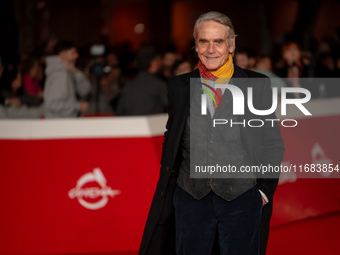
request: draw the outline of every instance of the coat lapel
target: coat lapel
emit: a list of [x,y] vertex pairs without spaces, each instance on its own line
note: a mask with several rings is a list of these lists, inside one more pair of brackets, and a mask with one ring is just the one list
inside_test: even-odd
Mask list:
[[175,104],[174,116],[175,114],[173,126],[175,127],[172,133],[174,137],[173,158],[171,168],[172,168],[175,162],[174,157],[176,157],[179,147],[183,131],[189,111],[190,103],[192,99],[195,92],[195,86],[190,86],[190,78],[199,78],[200,76],[198,69],[196,69],[187,76],[183,81],[180,87],[179,91],[178,100]]
[[181,121],[185,121],[185,119],[182,119],[182,118],[186,118],[189,112],[189,107],[194,95],[197,91],[196,86],[193,80],[192,85],[190,82],[191,78],[200,78],[200,75],[198,69],[196,69],[196,70],[186,77],[184,86],[181,88],[179,94],[180,92],[179,106],[183,109],[181,110],[184,114],[180,116],[182,117],[181,120]]

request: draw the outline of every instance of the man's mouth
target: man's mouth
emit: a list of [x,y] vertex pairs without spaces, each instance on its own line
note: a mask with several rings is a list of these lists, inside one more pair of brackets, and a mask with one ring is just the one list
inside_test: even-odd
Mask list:
[[205,57],[209,60],[214,60],[218,58],[219,57],[207,57],[207,56]]

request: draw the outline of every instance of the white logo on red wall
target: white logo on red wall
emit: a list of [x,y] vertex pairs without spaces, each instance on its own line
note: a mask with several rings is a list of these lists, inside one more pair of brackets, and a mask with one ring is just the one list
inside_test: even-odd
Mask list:
[[[320,145],[317,143],[316,142],[313,148],[312,147],[311,155],[312,159],[312,163],[316,165],[318,164],[322,165],[324,164],[328,165],[332,163],[332,160],[328,158],[327,157],[324,152]],[[329,177],[329,176],[331,173],[331,171],[322,172],[319,173],[325,177]]]
[[[297,178],[297,174],[293,171],[289,172],[281,172],[279,179],[279,185],[286,183],[291,183],[296,182]],[[289,161],[285,161],[281,163],[282,165],[283,166],[287,166],[289,168],[291,164]]]
[[[72,199],[77,198],[79,203],[86,208],[92,210],[103,208],[108,202],[108,195],[112,198],[116,195],[120,194],[122,192],[119,190],[112,190],[110,186],[106,186],[107,181],[102,172],[99,168],[94,168],[93,172],[87,173],[80,177],[80,178],[77,182],[76,187],[72,189],[68,192],[68,196]],[[88,187],[82,188],[86,183],[97,182],[100,187]],[[92,199],[96,199],[101,196],[101,200],[95,202],[87,201],[83,198]]]

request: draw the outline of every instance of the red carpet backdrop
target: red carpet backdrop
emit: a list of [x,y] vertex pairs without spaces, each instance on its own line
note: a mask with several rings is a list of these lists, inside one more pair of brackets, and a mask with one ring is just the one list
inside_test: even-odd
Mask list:
[[[59,254],[112,252],[117,254],[131,252],[137,253],[147,215],[158,178],[160,164],[161,146],[167,115],[157,115],[149,117],[112,117],[59,120],[5,120],[0,122],[0,190],[2,206],[0,213],[0,254]],[[334,229],[340,218],[331,213],[340,212],[340,194],[337,190],[340,184],[339,173],[334,172],[330,174],[322,173],[314,173],[317,178],[307,179],[299,178],[299,174],[282,174],[274,200],[274,211],[272,219],[272,230],[269,242],[268,254],[315,254],[327,254],[320,252],[326,245],[330,250],[329,254],[334,254],[335,244],[334,239],[340,226]],[[339,164],[339,150],[340,138],[336,134],[340,128],[340,113],[335,113],[327,104],[339,103],[339,98],[325,102],[313,101],[311,107],[319,108],[321,102],[324,110],[322,114],[317,113],[310,118],[293,117],[298,120],[298,126],[294,128],[281,128],[286,150],[283,165],[325,164]],[[312,221],[306,220],[313,217],[319,217]],[[324,218],[319,218],[325,215],[334,215]],[[302,252],[311,249],[309,253]]]

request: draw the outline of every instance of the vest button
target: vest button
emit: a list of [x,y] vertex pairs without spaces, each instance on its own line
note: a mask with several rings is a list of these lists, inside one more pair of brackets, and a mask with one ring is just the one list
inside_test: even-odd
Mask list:
[[161,191],[160,194],[163,198],[164,194],[163,191],[162,193]]
[[166,168],[167,172],[170,172],[170,168],[168,167]]

